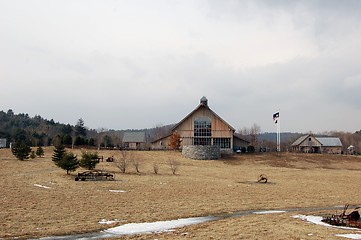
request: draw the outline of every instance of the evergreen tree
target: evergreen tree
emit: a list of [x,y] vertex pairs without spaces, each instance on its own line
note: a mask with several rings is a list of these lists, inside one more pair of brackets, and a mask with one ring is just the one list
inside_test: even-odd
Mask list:
[[67,172],[68,175],[70,171],[75,171],[79,166],[79,161],[77,158],[77,156],[72,153],[64,153],[64,155],[61,160],[56,162],[56,165],[64,170],[68,171]]
[[36,156],[35,152],[33,151],[31,151],[30,156],[31,159],[34,159]]
[[14,145],[12,147],[12,152],[15,157],[20,160],[25,160],[29,158],[29,155],[31,151],[30,145],[29,147],[26,143],[26,141],[16,141]]
[[86,128],[84,126],[84,120],[81,118],[80,118],[77,123],[75,127],[75,135],[78,136],[86,137],[87,133],[86,135]]
[[42,147],[40,146],[38,146],[37,150],[35,151],[37,152],[35,152],[38,157],[42,157],[44,155],[44,151]]
[[85,139],[79,136],[77,136],[74,141],[74,146],[80,146],[85,145]]
[[52,156],[52,160],[56,163],[60,161],[61,161],[64,156],[66,152],[65,147],[64,145],[60,144],[61,145],[56,145]]
[[80,166],[89,170],[91,170],[95,168],[95,167],[99,162],[98,158],[98,154],[96,153],[89,153],[83,152],[82,155],[82,159],[80,161]]
[[72,141],[73,141],[71,136],[67,134],[63,136],[62,141],[64,145],[72,145]]
[[90,138],[88,142],[88,146],[97,146],[95,145],[96,143],[94,138]]

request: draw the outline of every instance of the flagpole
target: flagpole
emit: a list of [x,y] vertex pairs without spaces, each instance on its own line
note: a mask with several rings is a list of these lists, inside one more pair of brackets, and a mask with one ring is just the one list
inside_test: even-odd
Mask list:
[[280,142],[280,116],[278,117],[277,126],[277,151],[279,152],[281,151]]
[[273,119],[276,124],[277,131],[276,134],[276,138],[277,152],[280,152],[281,151],[280,144],[280,111],[278,110],[277,112],[273,114]]

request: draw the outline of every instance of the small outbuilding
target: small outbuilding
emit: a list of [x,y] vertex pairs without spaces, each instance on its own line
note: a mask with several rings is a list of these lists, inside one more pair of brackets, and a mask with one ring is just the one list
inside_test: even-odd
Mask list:
[[292,147],[292,151],[308,153],[320,153],[337,154],[341,154],[342,152],[342,143],[340,139],[336,137],[316,137],[311,134],[310,134],[299,137],[291,146]]
[[122,148],[128,150],[144,150],[146,145],[146,136],[145,132],[141,131],[138,131],[134,132],[130,131],[128,132],[124,132],[123,138],[122,141]]

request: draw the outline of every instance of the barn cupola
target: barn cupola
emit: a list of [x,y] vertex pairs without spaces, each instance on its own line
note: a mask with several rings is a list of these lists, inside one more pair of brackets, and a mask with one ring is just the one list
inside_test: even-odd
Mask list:
[[204,95],[200,100],[200,104],[204,106],[207,106],[208,108],[208,100]]

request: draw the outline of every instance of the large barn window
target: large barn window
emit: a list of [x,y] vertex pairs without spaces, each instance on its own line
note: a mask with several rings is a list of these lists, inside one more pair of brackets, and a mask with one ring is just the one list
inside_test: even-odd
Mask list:
[[201,118],[197,118],[194,122],[194,145],[211,145],[212,128],[212,124],[210,119],[206,117],[199,117]]
[[231,148],[231,139],[229,138],[214,138],[213,141],[213,145],[217,145],[221,147],[219,148],[226,149]]

